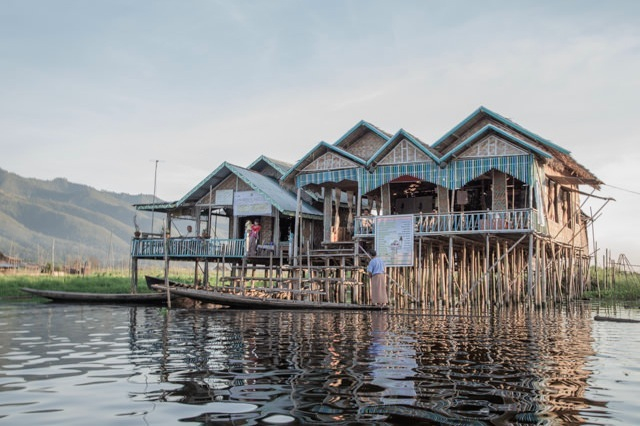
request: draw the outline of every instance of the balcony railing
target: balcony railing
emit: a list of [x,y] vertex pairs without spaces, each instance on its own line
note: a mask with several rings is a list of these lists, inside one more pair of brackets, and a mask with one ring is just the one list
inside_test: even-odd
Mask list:
[[[516,210],[458,212],[442,214],[414,214],[414,235],[422,236],[438,234],[462,234],[485,233],[505,233],[512,232],[519,233],[537,230],[537,212],[533,209],[514,209]],[[355,219],[354,236],[361,237],[373,236],[375,232],[375,216],[360,216]]]
[[[167,253],[169,257],[174,258],[242,258],[245,254],[245,239],[228,239],[180,238],[169,238],[167,241]],[[131,253],[133,257],[144,258],[156,258],[165,256],[165,243],[164,239],[158,238],[134,238],[132,242],[132,249]]]

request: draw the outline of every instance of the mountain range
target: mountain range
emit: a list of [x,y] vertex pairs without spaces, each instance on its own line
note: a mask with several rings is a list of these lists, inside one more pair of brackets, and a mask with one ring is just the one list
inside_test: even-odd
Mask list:
[[145,194],[134,195],[97,190],[85,185],[73,183],[61,177],[50,181],[28,178],[0,169],[0,252],[23,261],[43,265],[49,262],[66,265],[88,262],[96,266],[107,266],[116,262],[128,263],[130,242],[134,231],[134,215],[142,229],[150,229],[151,214],[136,211],[132,204],[150,203],[154,196]]

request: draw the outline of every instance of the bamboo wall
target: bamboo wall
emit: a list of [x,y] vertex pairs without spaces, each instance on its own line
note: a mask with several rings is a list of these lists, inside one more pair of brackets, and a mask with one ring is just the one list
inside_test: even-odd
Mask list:
[[[473,306],[504,306],[522,303],[532,303],[539,306],[556,303],[568,299],[578,298],[587,290],[589,261],[588,253],[573,247],[563,246],[535,236],[526,236],[519,242],[497,238],[490,238],[482,243],[455,239],[450,242],[424,239],[416,242],[414,267],[388,267],[390,300],[399,308]],[[532,246],[531,257],[528,255]]]

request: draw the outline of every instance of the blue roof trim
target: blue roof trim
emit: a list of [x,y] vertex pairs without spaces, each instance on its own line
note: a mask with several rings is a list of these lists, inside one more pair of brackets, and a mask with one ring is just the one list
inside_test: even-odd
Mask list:
[[371,124],[363,120],[362,120],[353,127],[348,131],[332,145],[337,146],[342,142],[361,127],[365,127],[376,134],[381,137],[386,141],[389,141],[389,136],[380,131],[380,130]]
[[498,134],[504,138],[521,146],[545,158],[551,158],[552,156],[548,153],[516,137],[493,125],[487,125],[472,135],[445,155],[441,157],[441,161],[444,162],[451,158],[457,153],[461,151],[488,133],[493,132]]
[[289,171],[289,168],[285,169],[279,164],[275,162],[270,158],[264,155],[261,155],[261,156],[251,163],[247,168],[252,170],[254,166],[258,164],[260,161],[264,161],[276,170],[282,175]]
[[431,143],[431,147],[435,148],[441,143],[459,130],[463,126],[468,123],[468,122],[482,111],[483,107],[480,107],[464,119],[457,125],[444,135],[432,144]]
[[[254,171],[237,166],[228,164],[228,169],[254,190],[259,193],[269,201],[279,212],[288,214],[295,213],[297,203],[297,199],[295,195],[279,185],[277,181],[262,175]],[[323,213],[302,201],[302,214],[308,217],[318,218],[323,216]]]
[[327,143],[323,141],[319,143],[313,148],[297,162],[294,165],[291,169],[280,178],[280,181],[285,181],[289,176],[291,174],[313,153],[321,146]]
[[440,164],[440,158],[433,154],[432,152],[425,148],[423,144],[418,141],[410,134],[403,129],[400,129],[384,144],[379,148],[367,162],[367,167],[374,163],[373,162],[377,161],[379,156],[389,147],[394,144],[395,141],[401,137],[408,140],[420,150],[437,163],[435,164]]
[[362,165],[366,165],[366,161],[340,148],[325,142],[320,142],[330,150],[346,158]]
[[189,192],[179,200],[176,203],[177,207],[181,205],[185,202],[203,186],[206,182],[210,180],[214,177],[229,164],[225,161],[204,179],[198,184]]
[[462,127],[480,114],[483,113],[491,117],[505,125],[510,127],[520,132],[544,145],[552,148],[565,154],[570,154],[570,151],[557,145],[550,141],[530,131],[510,120],[494,112],[483,106],[481,106],[438,140],[430,146],[434,148],[454,134]]
[[541,143],[561,152],[565,154],[570,154],[570,151],[560,146],[555,144],[549,140],[538,135],[528,130],[514,122],[484,107],[479,108],[484,112],[496,119],[500,121],[504,124],[514,128],[524,134]]
[[312,155],[320,148],[325,148],[361,165],[366,167],[366,161],[354,155],[324,141],[321,141],[311,150],[303,157],[285,174],[280,178],[280,181],[284,181],[302,164]]

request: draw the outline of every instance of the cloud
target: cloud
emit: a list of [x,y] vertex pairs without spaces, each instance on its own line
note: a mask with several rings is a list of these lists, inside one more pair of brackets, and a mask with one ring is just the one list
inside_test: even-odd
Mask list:
[[[635,182],[637,101],[640,96],[640,28],[636,24],[640,2],[619,2],[615,8],[599,2],[583,1],[578,14],[572,4],[561,2],[518,3],[494,1],[464,5],[448,2],[325,2],[301,6],[296,2],[218,2],[161,3],[153,8],[124,1],[119,7],[84,4],[69,14],[57,15],[58,7],[44,7],[33,12],[15,2],[0,21],[2,64],[0,68],[0,125],[3,168],[27,176],[46,178],[63,177],[103,189],[134,193],[153,191],[153,160],[160,159],[157,194],[164,199],[178,199],[225,160],[245,167],[262,153],[294,163],[321,140],[333,143],[362,118],[392,133],[402,127],[431,144],[482,104],[572,151],[575,158],[607,183],[625,188]],[[598,222],[603,246],[620,244],[640,258],[640,246],[625,231],[638,204],[637,196],[620,194]]]

